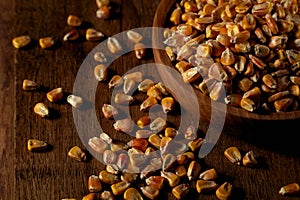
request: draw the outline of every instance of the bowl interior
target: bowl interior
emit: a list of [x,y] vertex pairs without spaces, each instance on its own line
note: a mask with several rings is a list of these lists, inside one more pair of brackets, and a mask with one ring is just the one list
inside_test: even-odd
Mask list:
[[[251,113],[241,108],[235,107],[226,104],[226,115],[229,121],[239,119],[263,120],[266,121],[274,121],[291,120],[300,119],[300,111],[288,112],[281,112],[266,114]],[[182,88],[180,86],[177,79],[172,76],[169,71],[158,67],[157,69],[160,75],[165,82],[172,85],[177,85],[176,90],[181,90],[180,103],[187,111],[192,112],[194,111],[194,104],[190,101],[188,93]],[[162,0],[159,5],[156,12],[153,23],[153,27],[161,27],[166,28],[168,24],[168,20],[170,15],[171,9],[175,6],[176,0]],[[204,95],[197,89],[194,90],[198,98],[200,108],[204,113],[205,116],[209,118],[211,114],[211,106],[223,108],[220,102],[213,102],[208,96]],[[165,51],[157,49],[153,49],[154,58],[157,63],[163,64],[174,68],[174,64],[170,60]],[[153,40],[154,46],[158,46],[162,43],[164,39],[162,33],[158,31],[153,31]]]

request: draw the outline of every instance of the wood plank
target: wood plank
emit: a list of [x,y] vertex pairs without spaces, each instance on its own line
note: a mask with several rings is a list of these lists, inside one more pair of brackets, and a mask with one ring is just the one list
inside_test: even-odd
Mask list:
[[15,106],[14,101],[15,97],[14,76],[15,72],[14,67],[14,55],[15,51],[11,45],[11,39],[14,33],[14,28],[13,24],[15,15],[15,1],[14,0],[10,1],[0,1],[0,27],[1,25],[0,34],[0,83],[0,112],[2,113],[0,123],[0,175],[1,179],[0,184],[0,200],[11,199],[15,199],[15,195],[14,191],[15,185],[15,176],[14,165],[15,161],[14,156],[15,141],[14,132],[14,114]]
[[[84,40],[85,27],[93,27],[101,31],[108,37],[132,28],[151,26],[155,11],[159,1],[121,0],[113,1],[113,8],[116,12],[112,19],[106,20],[99,20],[94,16],[97,9],[94,1],[75,1],[67,0],[63,3],[59,0],[54,0],[50,3],[46,0],[27,0],[19,1],[15,8],[9,3],[2,3],[1,9],[15,11],[2,15],[7,19],[4,23],[6,28],[0,31],[1,52],[6,52],[5,45],[9,47],[11,35],[29,34],[37,41],[40,37],[53,36],[60,42],[54,50],[43,50],[36,44],[27,50],[18,50],[10,49],[8,54],[4,57],[0,57],[1,66],[6,64],[7,68],[0,68],[0,78],[1,84],[0,97],[5,96],[0,105],[1,113],[8,113],[8,117],[0,125],[0,161],[4,163],[0,168],[0,176],[6,177],[0,183],[0,193],[4,195],[3,199],[57,199],[73,197],[80,200],[87,192],[87,180],[90,175],[99,173],[104,166],[93,158],[88,163],[79,163],[67,157],[67,152],[74,144],[86,149],[86,141],[81,141],[76,129],[71,106],[63,102],[57,104],[48,102],[45,96],[48,90],[61,86],[66,92],[71,93],[76,76],[81,64],[98,42],[88,42]],[[220,176],[219,184],[223,181],[231,181],[235,187],[233,199],[298,199],[296,198],[278,197],[278,190],[284,184],[300,180],[299,168],[300,164],[299,153],[294,142],[289,143],[289,139],[285,139],[282,145],[279,138],[273,143],[272,132],[263,137],[264,132],[260,132],[252,139],[233,136],[228,132],[224,132],[213,150],[202,162],[202,170],[215,167]],[[125,134],[119,134],[111,128],[113,121],[104,119],[100,112],[100,108],[103,102],[110,102],[112,89],[108,89],[106,83],[99,83],[95,96],[96,100],[95,108],[99,122],[104,131],[109,132],[114,139],[126,141],[131,137]],[[261,165],[255,170],[229,163],[223,155],[224,150],[230,146],[238,146],[244,153],[252,149],[260,158]],[[109,67],[111,72],[122,75],[132,68],[141,64],[154,62],[152,55],[145,60],[137,60],[131,52],[114,61]],[[76,14],[85,20],[85,26],[79,29],[82,36],[80,41],[72,43],[62,43],[62,37],[71,28],[66,25],[67,14]],[[46,153],[32,153],[27,151],[26,143],[29,138],[38,138],[46,141],[53,145],[53,149]],[[33,113],[33,106],[40,101],[44,102],[59,113],[58,117],[54,119],[43,119]],[[45,86],[46,90],[35,92],[26,92],[20,89],[24,78],[35,80]],[[214,194],[200,195],[193,189],[186,199],[215,199]],[[7,107],[14,98],[14,93],[16,97],[15,124],[15,133],[13,129],[13,108]],[[142,114],[138,110],[138,103],[132,107],[132,117],[135,121]],[[175,199],[170,192],[170,188],[166,187],[161,198]],[[98,132],[93,132],[93,127],[88,127],[85,138],[98,135]],[[181,118],[175,116],[171,118],[178,127]],[[9,24],[11,20],[15,20],[13,30]],[[14,52],[16,51],[15,64],[11,59]],[[276,138],[285,137],[279,133],[274,134]],[[13,18],[14,12],[22,13]],[[14,89],[14,76],[16,80],[16,84]],[[144,96],[138,96],[140,101]],[[3,30],[8,30],[6,34]]]

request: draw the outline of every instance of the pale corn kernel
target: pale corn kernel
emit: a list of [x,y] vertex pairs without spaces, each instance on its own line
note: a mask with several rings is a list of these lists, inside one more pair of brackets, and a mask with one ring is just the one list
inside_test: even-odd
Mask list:
[[125,133],[129,133],[133,131],[134,127],[134,124],[132,120],[128,118],[124,118],[126,119],[117,120],[113,125],[114,129],[118,131],[121,131]]
[[129,40],[134,43],[139,43],[143,38],[143,36],[139,33],[135,31],[131,30],[130,30],[126,32],[126,34]]
[[107,67],[105,65],[101,64],[97,65],[96,66],[94,69],[94,75],[97,81],[106,81],[108,75],[107,74]]
[[195,140],[197,137],[197,131],[195,126],[191,125],[190,126],[189,125],[184,133],[184,135],[185,139],[190,140]]
[[102,154],[108,147],[108,144],[104,141],[101,139],[97,137],[93,137],[89,139],[88,144],[93,150],[97,152]]
[[77,16],[73,15],[69,15],[67,19],[67,24],[70,26],[77,27],[81,25],[82,24],[82,20]]
[[129,158],[127,154],[123,153],[119,154],[119,155],[117,159],[116,166],[117,166],[119,170],[124,170],[127,166],[129,163]]
[[163,163],[162,170],[165,171],[170,171],[171,167],[172,169],[176,163],[176,158],[175,156],[171,154],[166,154],[168,155],[165,155],[163,159]]
[[129,104],[133,102],[134,100],[134,98],[132,96],[120,93],[118,93],[116,94],[114,99],[115,103],[120,104]]
[[25,36],[20,36],[13,38],[12,43],[15,48],[19,49],[24,47],[28,45],[31,41],[31,40],[30,36],[24,35]]
[[77,146],[74,146],[69,150],[67,155],[71,158],[77,161],[82,162],[86,161],[87,158],[85,153],[81,148]]
[[117,39],[113,37],[109,37],[107,41],[107,46],[111,53],[116,54],[116,53],[120,53],[123,49],[121,45]]
[[238,148],[236,147],[231,147],[227,148],[224,152],[225,157],[232,163],[239,165],[241,164],[241,160],[242,160],[241,154]]
[[143,81],[139,83],[138,88],[139,91],[142,92],[147,92],[149,88],[155,85],[155,84],[152,80],[148,79],[144,79]]
[[103,63],[107,62],[107,59],[103,52],[96,52],[94,55],[94,60],[98,62]]
[[67,100],[67,101],[72,107],[77,108],[81,107],[83,103],[83,99],[79,96],[78,96],[71,94],[72,95],[68,95]]
[[51,37],[44,37],[46,38],[41,38],[39,39],[39,43],[40,47],[44,49],[51,48],[54,44],[55,42],[53,38]]
[[56,102],[62,99],[64,95],[63,91],[61,87],[57,88],[56,88],[50,91],[46,94],[47,99],[51,102]]
[[124,74],[124,78],[123,76],[124,80],[129,79],[131,79],[138,83],[140,83],[142,81],[143,77],[142,72],[138,71],[130,73],[129,73],[125,75]]
[[104,34],[103,33],[92,28],[90,28],[86,30],[86,40],[91,41],[98,41],[104,37]]
[[22,86],[23,90],[28,91],[30,91],[38,89],[40,86],[37,82],[31,81],[33,80],[24,79],[23,82]]
[[48,105],[47,107],[44,103],[37,103],[34,107],[34,113],[35,113],[40,116],[43,117],[49,116],[50,112],[49,111]]
[[134,80],[130,79],[125,79],[123,83],[123,91],[125,94],[129,94],[133,92],[135,88],[136,83],[135,82]]
[[38,151],[42,151],[47,149],[48,148],[48,144],[44,141],[36,139],[29,139],[27,143],[27,146],[28,150],[33,152]]
[[115,152],[111,150],[108,150],[108,149],[104,151],[103,154],[103,161],[106,165],[115,164],[116,160],[117,160],[117,156]]
[[101,134],[100,132],[99,138],[106,142],[106,143],[110,145],[112,143],[112,139],[107,133],[103,132]]
[[108,84],[109,88],[115,87],[119,86],[123,84],[123,80],[121,76],[117,75],[114,75],[111,79]]
[[165,129],[167,125],[167,121],[164,119],[160,117],[157,118],[153,121],[150,123],[150,130],[151,130],[158,133],[159,132],[164,129]]
[[105,118],[110,119],[117,115],[118,115],[118,110],[113,106],[109,104],[103,104],[102,108],[102,112]]

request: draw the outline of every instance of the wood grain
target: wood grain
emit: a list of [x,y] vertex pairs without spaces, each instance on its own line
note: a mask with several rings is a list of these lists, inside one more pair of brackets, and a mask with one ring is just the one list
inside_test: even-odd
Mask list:
[[[160,1],[118,0],[113,0],[113,8],[115,12],[112,18],[108,20],[100,20],[95,17],[96,5],[94,1],[53,0],[50,4],[48,0],[35,0],[17,1],[17,5],[13,0],[0,2],[0,23],[2,28],[0,32],[0,87],[0,110],[3,116],[0,125],[0,162],[4,163],[0,167],[0,199],[27,199],[34,200],[72,198],[81,199],[87,192],[87,180],[90,175],[99,173],[104,166],[92,157],[87,163],[79,163],[67,157],[67,152],[74,144],[86,149],[85,145],[77,133],[71,107],[63,101],[58,103],[52,103],[48,102],[45,95],[48,90],[61,86],[68,93],[72,93],[76,75],[82,63],[98,42],[88,42],[83,38],[86,27],[93,27],[103,32],[107,37],[132,28],[152,26],[155,11]],[[295,138],[298,120],[275,131],[272,125],[261,122],[255,123],[259,131],[252,133],[238,124],[233,125],[222,134],[215,147],[208,156],[201,161],[203,170],[214,166],[220,175],[219,182],[225,181],[231,181],[235,188],[232,199],[300,199],[292,197],[282,197],[278,195],[278,190],[283,184],[299,181],[300,152],[298,142]],[[252,150],[259,156],[260,167],[253,169],[230,164],[223,155],[224,150],[229,146],[237,146],[244,152]],[[131,137],[124,134],[120,134],[111,129],[112,121],[104,119],[100,112],[100,107],[104,101],[109,103],[111,92],[105,83],[97,85],[96,97],[96,106],[97,116],[103,130],[109,132],[114,139],[126,141]],[[54,36],[57,41],[56,48],[49,50],[42,49],[35,43],[27,50],[14,50],[11,45],[11,40],[14,36],[28,34],[36,41],[41,37],[48,36]],[[131,52],[114,61],[110,67],[111,72],[121,75],[137,65],[154,62],[150,52],[150,56],[144,60],[137,60]],[[62,37],[70,29],[65,22],[69,14],[76,14],[86,21],[84,27],[78,29],[82,36],[81,40],[71,43],[62,41]],[[50,143],[53,147],[49,152],[37,153],[27,152],[26,143],[29,138],[35,138],[42,139]],[[41,101],[45,103],[58,113],[54,119],[43,119],[33,113],[34,104]],[[22,80],[26,78],[34,80],[42,84],[46,89],[34,92],[26,92],[21,89]],[[193,189],[187,199],[216,199],[214,194],[198,195]],[[131,112],[132,118],[136,120],[141,114],[136,103],[132,108]],[[166,187],[162,193],[161,198],[175,199]],[[180,123],[180,116],[170,116],[173,125],[178,127]],[[229,130],[235,130],[236,133],[250,132],[248,134],[232,135]],[[90,132],[86,132],[87,136],[98,135],[90,127]],[[267,128],[267,132],[262,131]]]
[[0,186],[0,200],[11,199],[15,199],[14,191],[15,181],[15,176],[14,165],[15,161],[14,157],[15,141],[14,125],[15,95],[15,81],[14,54],[15,52],[11,46],[11,37],[14,33],[14,28],[13,24],[15,15],[15,1],[14,0],[10,1],[0,1],[0,22],[1,26],[0,33],[0,91],[0,110],[1,114],[0,127],[0,175],[1,179]]

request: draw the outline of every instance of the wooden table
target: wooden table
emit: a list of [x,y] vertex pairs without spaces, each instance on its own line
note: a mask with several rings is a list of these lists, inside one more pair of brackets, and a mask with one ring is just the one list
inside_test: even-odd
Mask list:
[[[90,175],[99,173],[104,166],[92,157],[87,163],[79,163],[67,157],[68,150],[75,145],[85,148],[76,131],[74,124],[71,106],[63,102],[57,104],[48,102],[45,97],[46,91],[30,92],[23,91],[21,86],[23,78],[32,79],[43,84],[46,89],[62,86],[66,92],[71,93],[78,69],[87,55],[99,43],[85,41],[84,38],[76,42],[70,43],[62,42],[63,35],[71,28],[66,24],[67,15],[72,14],[80,16],[86,23],[79,31],[83,37],[86,27],[92,27],[102,31],[107,37],[132,28],[151,26],[155,11],[160,1],[156,0],[149,1],[145,0],[114,0],[112,5],[116,13],[108,20],[100,20],[96,18],[96,5],[94,1],[27,0],[23,1],[11,0],[1,0],[0,5],[0,65],[0,98],[0,110],[2,114],[0,124],[0,191],[0,199],[6,200],[15,199],[59,199],[71,197],[81,199],[87,192],[87,180]],[[267,127],[263,127],[267,132],[261,131],[253,138],[235,136],[224,131],[214,149],[204,160],[204,168],[215,167],[219,174],[222,181],[226,180],[232,182],[235,188],[232,199],[299,199],[299,197],[283,197],[277,194],[283,184],[300,181],[300,174],[299,141],[292,136],[299,134],[299,119],[288,131],[280,130],[270,133]],[[244,152],[253,150],[259,158],[260,165],[253,169],[231,164],[223,155],[224,150],[230,146],[237,146]],[[37,43],[27,50],[15,50],[11,44],[12,37],[28,33],[36,42],[40,37],[53,36],[58,42],[55,48],[51,50],[42,50]],[[130,52],[116,60],[111,67],[121,74],[133,67],[142,64],[154,62],[150,54],[147,59],[138,60]],[[45,102],[59,113],[58,117],[50,120],[42,119],[33,113],[33,106],[40,101]],[[38,138],[49,142],[53,147],[51,151],[44,153],[32,153],[27,150],[27,142],[28,138]],[[193,196],[194,190],[188,198],[217,199],[213,194]],[[109,91],[104,89],[97,97],[100,102],[109,101],[109,97],[104,93]],[[132,113],[133,117],[138,116],[138,109],[134,108]],[[170,200],[175,198],[165,191],[163,192]],[[107,122],[103,129],[107,129],[113,122]],[[129,138],[126,136],[120,136],[121,141]],[[112,131],[112,137],[117,138],[116,132]],[[239,130],[243,132],[247,130]]]

